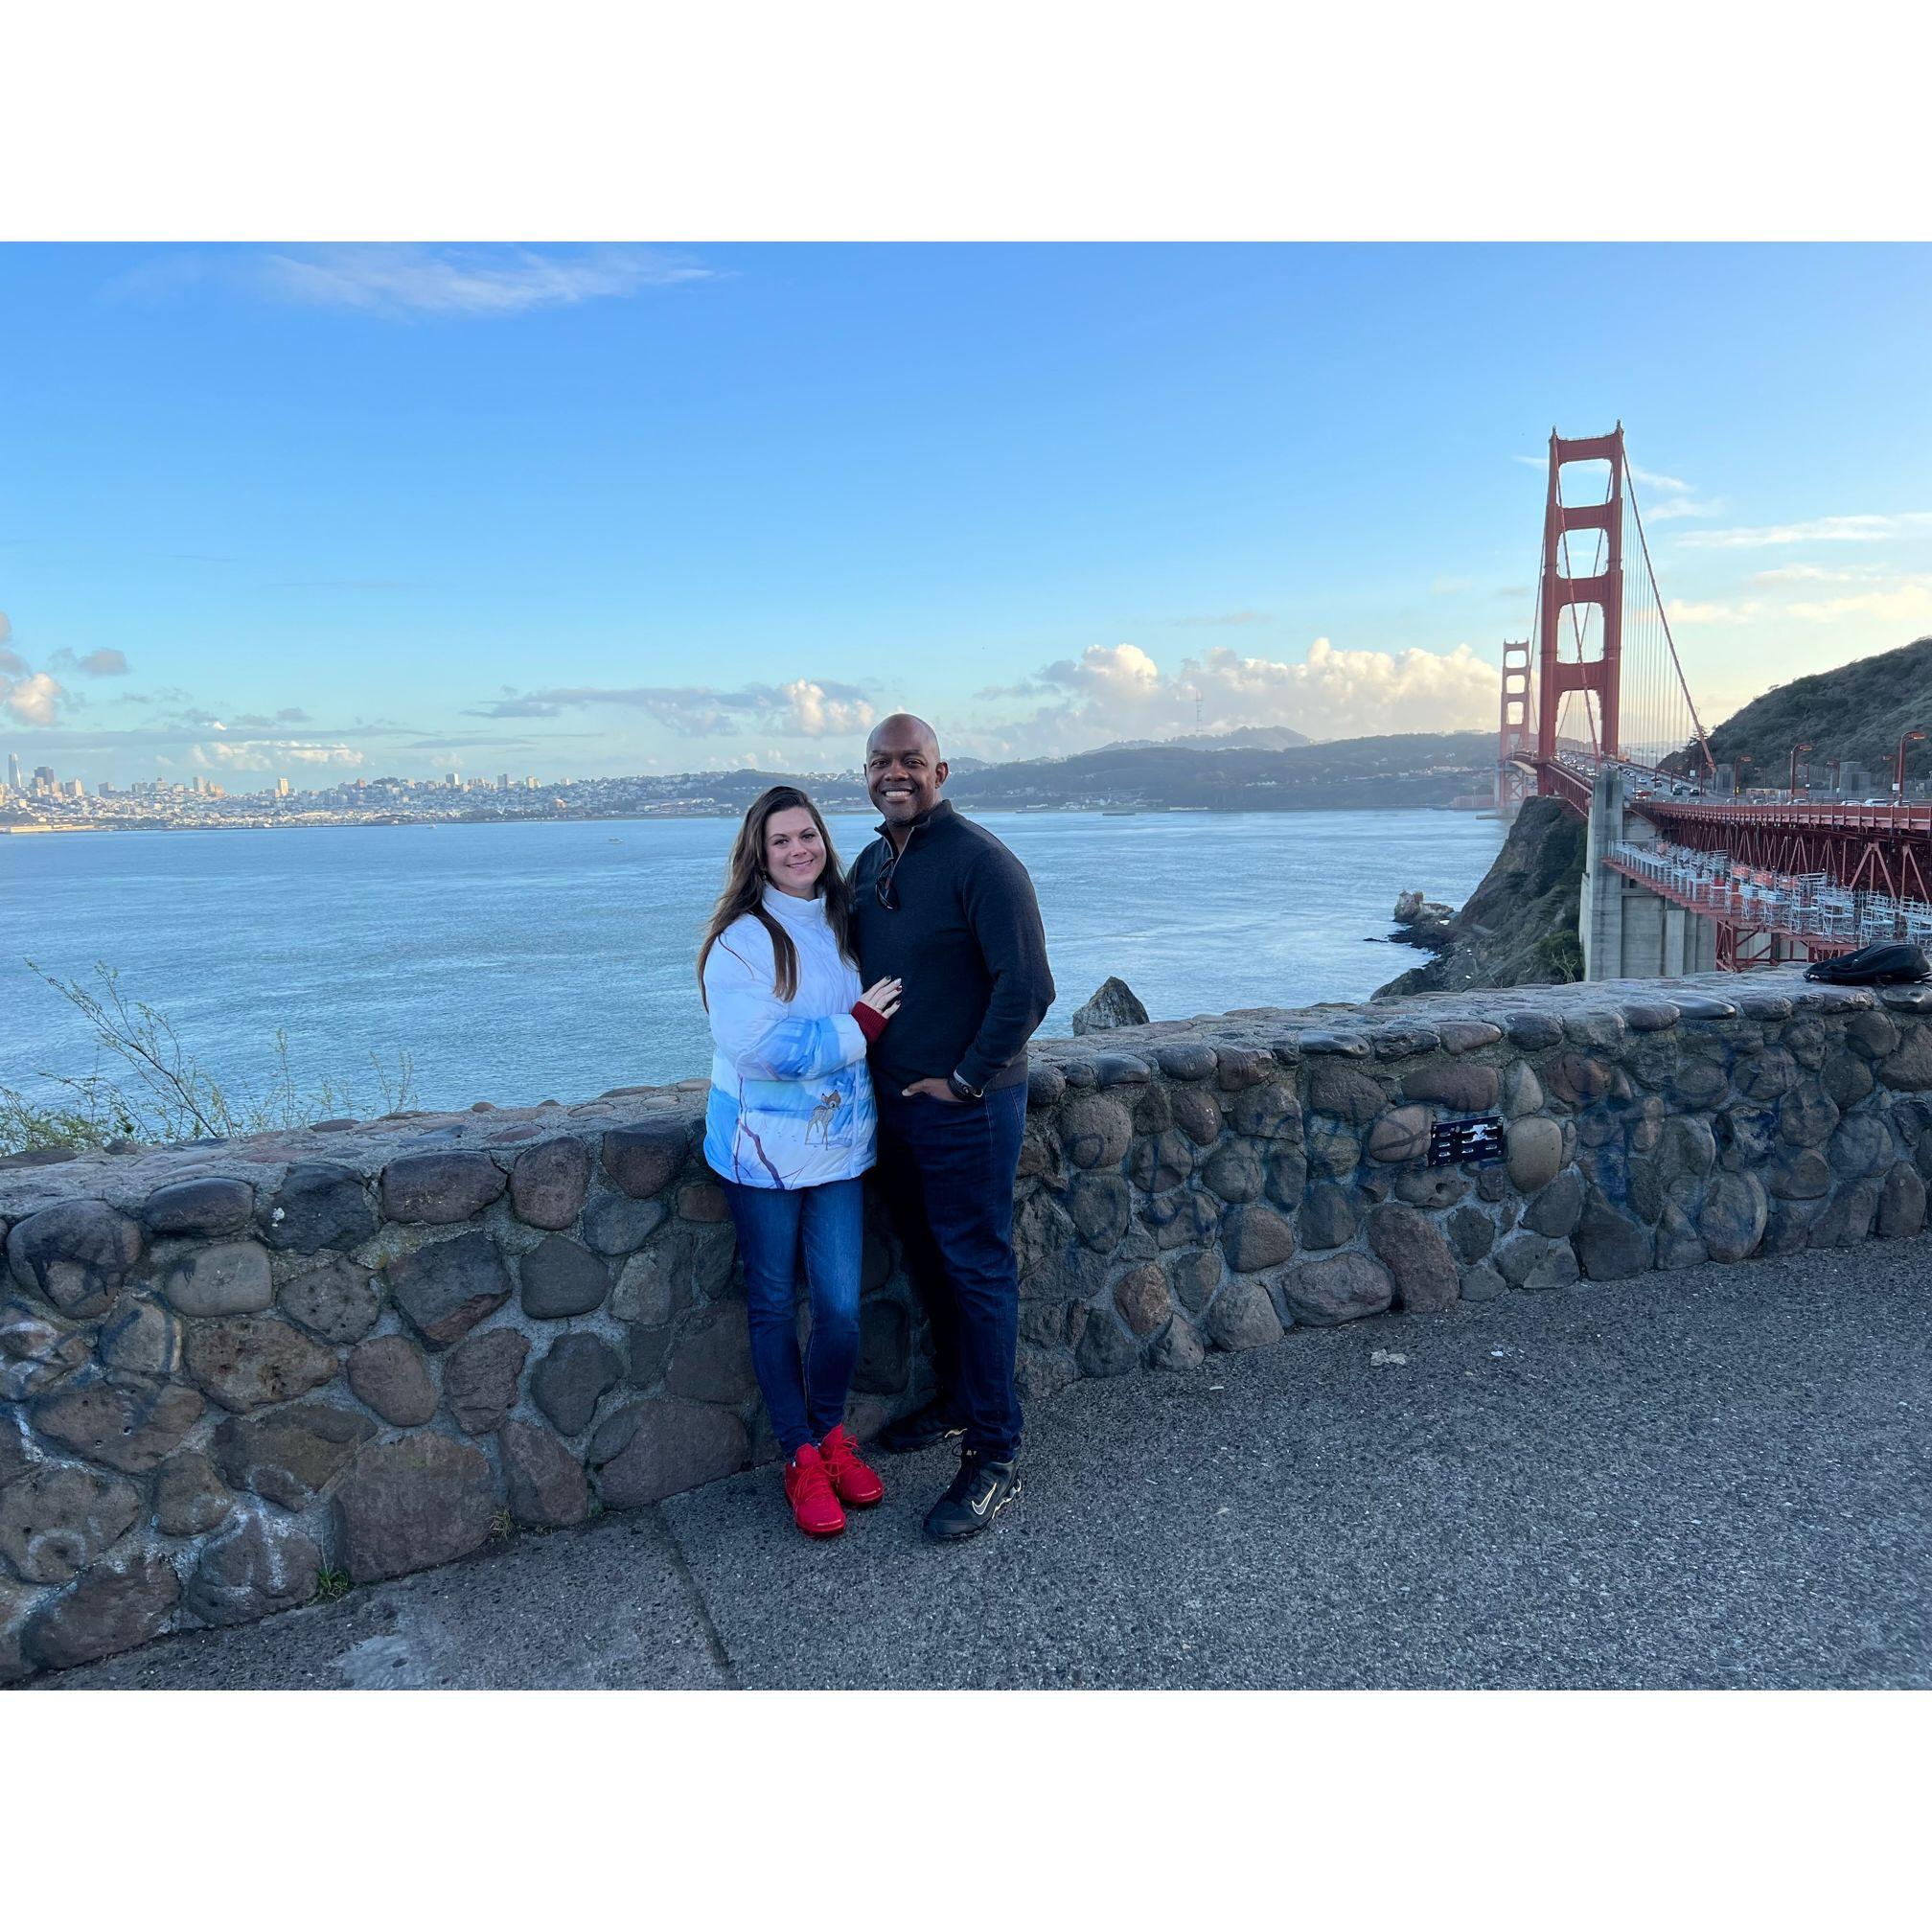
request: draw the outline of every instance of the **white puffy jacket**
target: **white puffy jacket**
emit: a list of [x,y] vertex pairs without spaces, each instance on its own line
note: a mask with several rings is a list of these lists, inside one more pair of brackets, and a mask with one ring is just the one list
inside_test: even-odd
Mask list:
[[840,954],[820,898],[797,899],[767,885],[762,904],[791,936],[797,951],[798,990],[789,1002],[776,997],[772,939],[755,916],[743,914],[722,932],[705,960],[703,982],[715,1049],[706,1115],[705,1159],[718,1175],[750,1186],[796,1188],[854,1178],[873,1166],[876,1148],[876,1116],[862,1031],[850,1011],[862,990],[857,969]]

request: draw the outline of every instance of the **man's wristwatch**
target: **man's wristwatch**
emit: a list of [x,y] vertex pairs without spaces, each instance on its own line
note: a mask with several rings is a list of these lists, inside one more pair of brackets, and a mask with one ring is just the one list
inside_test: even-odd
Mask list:
[[978,1100],[983,1098],[984,1088],[975,1087],[967,1083],[956,1070],[948,1075],[949,1088],[955,1097],[961,1100]]

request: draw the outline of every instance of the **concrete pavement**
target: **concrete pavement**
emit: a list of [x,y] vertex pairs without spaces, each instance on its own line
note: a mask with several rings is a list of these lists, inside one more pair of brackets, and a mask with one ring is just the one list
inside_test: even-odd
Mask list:
[[771,1468],[551,1536],[525,1535],[464,1562],[241,1629],[186,1633],[129,1655],[39,1680],[33,1688],[1844,1688],[1932,1686],[1932,1237],[1552,1291],[1290,1335],[1282,1345],[1181,1373],[1083,1383],[1029,1414],[1024,1493],[988,1535],[947,1550],[927,1543],[918,1519],[953,1467],[946,1452],[880,1460],[889,1496],[831,1544],[809,1545],[793,1531]]

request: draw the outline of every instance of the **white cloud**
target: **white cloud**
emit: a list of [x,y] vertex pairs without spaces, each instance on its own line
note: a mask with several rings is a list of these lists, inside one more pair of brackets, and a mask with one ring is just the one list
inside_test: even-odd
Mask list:
[[713,271],[689,262],[635,247],[601,247],[566,253],[505,247],[432,247],[400,244],[373,244],[269,254],[252,265],[256,286],[277,299],[304,305],[354,309],[380,314],[500,315],[632,294],[641,289],[712,278]]
[[1873,514],[1827,517],[1795,523],[1687,533],[1679,540],[1684,547],[1736,548],[1763,547],[1808,541],[1875,541],[1932,529],[1932,511],[1888,515]]
[[1760,585],[1863,583],[1869,587],[1835,596],[1806,598],[1749,596],[1733,600],[1671,600],[1665,608],[1671,624],[1682,627],[1794,624],[1831,625],[1857,618],[1872,619],[1874,626],[1916,635],[1932,629],[1932,575],[1830,571],[1812,566],[1791,566],[1785,570],[1761,573],[1752,580]]
[[67,695],[61,685],[46,673],[24,673],[24,676],[0,675],[0,706],[23,724],[44,727],[56,724],[59,702]]
[[1837,567],[1802,564],[1784,565],[1753,574],[1751,583],[1765,586],[1796,583],[1842,583],[1869,581],[1875,576],[1890,575],[1879,565],[1855,565]]
[[1136,644],[1090,647],[1081,656],[1045,666],[1026,685],[1007,687],[997,695],[1046,698],[1029,715],[977,730],[949,730],[948,737],[986,755],[1035,755],[1086,750],[1114,738],[1172,736],[1194,729],[1197,701],[1202,728],[1210,731],[1266,724],[1286,724],[1317,739],[1483,727],[1495,721],[1499,672],[1463,644],[1450,652],[1344,650],[1320,637],[1300,663],[1240,655],[1227,646],[1210,649],[1168,673]]
[[[1691,483],[1661,472],[1649,471],[1631,461],[1626,465],[1629,475],[1645,488],[1673,493],[1690,493],[1694,487]],[[1548,453],[1532,455],[1516,453],[1509,459],[1520,465],[1542,471],[1548,470]],[[1593,458],[1590,462],[1602,462],[1601,458]]]
[[[1039,675],[1042,682],[1078,692],[1089,702],[1112,712],[1123,713],[1164,701],[1162,675],[1155,661],[1137,646],[1125,644],[1115,647],[1091,646],[1078,660],[1060,660],[1044,668]],[[1207,656],[1234,656],[1224,647],[1218,652],[1210,651]]]
[[1900,573],[1887,565],[1874,564],[1835,565],[1801,564],[1780,566],[1754,574],[1750,581],[1757,586],[1771,587],[1785,585],[1873,585],[1888,587],[1932,585],[1932,573]]
[[708,687],[565,687],[513,694],[471,710],[467,715],[493,718],[558,717],[566,708],[609,707],[640,709],[684,737],[730,737],[744,729],[813,739],[860,733],[871,725],[878,714],[860,688],[831,680],[798,678],[783,685],[750,684],[726,692]]
[[291,765],[334,766],[359,766],[365,762],[364,753],[346,745],[267,740],[223,740],[191,747],[188,755],[190,764],[206,769],[264,771]]
[[1665,609],[1668,619],[1674,626],[1685,628],[1700,626],[1739,624],[1754,621],[1769,608],[1762,599],[1747,599],[1736,601],[1672,599],[1666,602]]
[[1690,493],[1693,487],[1689,482],[1661,473],[1646,471],[1632,461],[1627,466],[1630,476],[1645,487],[1675,493]]
[[1644,519],[1650,524],[1690,518],[1707,518],[1723,514],[1728,506],[1723,498],[1699,499],[1685,496],[1667,498],[1653,505]]
[[102,648],[78,658],[72,651],[64,648],[56,651],[48,661],[54,668],[65,671],[76,671],[89,678],[115,678],[128,675],[130,668],[125,654],[117,649]]
[[[1647,491],[1663,493],[1649,501],[1644,512],[1646,525],[1668,520],[1721,515],[1728,506],[1721,497],[1698,498],[1693,484],[1681,478],[1645,469],[1632,461],[1627,464],[1628,477]],[[1527,467],[1547,472],[1548,456],[1516,454],[1510,460]],[[1590,459],[1587,469],[1603,480],[1603,490],[1607,492],[1607,472],[1600,459]]]
[[812,738],[852,734],[867,729],[874,723],[876,714],[870,703],[859,698],[830,696],[825,686],[802,678],[779,688],[788,704],[789,729],[793,734]]
[[1903,579],[1889,586],[1834,598],[1797,602],[1784,607],[1783,614],[1803,622],[1834,623],[1849,617],[1868,617],[1883,625],[1918,635],[1932,631],[1932,580]]

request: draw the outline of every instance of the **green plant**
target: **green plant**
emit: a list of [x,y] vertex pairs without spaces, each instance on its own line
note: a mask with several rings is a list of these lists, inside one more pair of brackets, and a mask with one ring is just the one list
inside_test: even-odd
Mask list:
[[[54,1147],[94,1147],[118,1138],[149,1143],[239,1136],[288,1129],[354,1111],[350,1091],[325,1078],[304,1092],[290,1063],[285,1030],[274,1034],[274,1075],[264,1085],[221,1081],[186,1046],[168,1016],[125,993],[118,969],[97,961],[95,986],[56,977],[29,958],[25,965],[76,1010],[95,1039],[95,1067],[83,1076],[40,1074],[67,1096],[61,1104],[37,1103],[16,1089],[0,1086],[0,1154]],[[405,1107],[414,1099],[414,1063],[405,1049],[398,1049],[392,1067],[373,1051],[369,1054],[381,1112]]]
[[492,1519],[491,1535],[497,1540],[509,1540],[516,1532],[515,1519],[507,1507],[497,1509]]
[[350,1579],[346,1574],[324,1566],[317,1574],[316,1600],[324,1602],[331,1602],[340,1599],[352,1588]]
[[1545,935],[1536,946],[1536,959],[1551,973],[1553,984],[1578,981],[1583,978],[1584,962],[1580,941],[1575,931],[1561,930]]
[[97,1146],[114,1136],[107,1125],[86,1110],[35,1104],[15,1089],[0,1086],[0,1154],[62,1147],[84,1148]]

